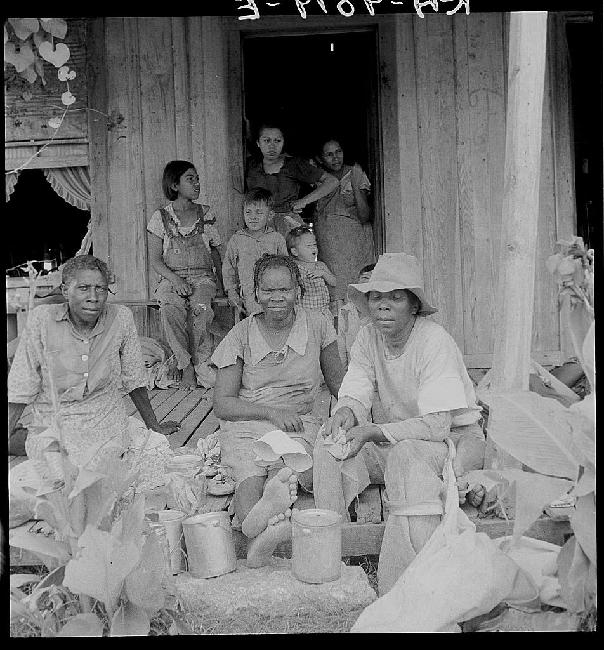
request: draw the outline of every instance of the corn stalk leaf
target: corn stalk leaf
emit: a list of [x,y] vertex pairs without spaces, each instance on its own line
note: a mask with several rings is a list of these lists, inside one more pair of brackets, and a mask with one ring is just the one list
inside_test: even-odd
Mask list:
[[572,431],[572,413],[556,401],[528,391],[493,395],[489,396],[489,416],[488,435],[496,445],[523,463],[538,472],[552,476],[575,479],[578,473],[579,461],[573,452]]
[[39,584],[35,587],[34,591],[46,588],[52,585],[58,586],[62,585],[65,573],[65,565],[62,565],[57,568],[46,575]]
[[126,578],[124,586],[127,598],[134,604],[153,613],[162,608],[165,603],[165,591],[162,584],[165,573],[165,557],[159,541],[156,535],[150,533],[147,537],[142,550],[140,562]]
[[514,525],[512,539],[512,545],[517,544],[522,535],[541,514],[546,506],[567,492],[572,486],[572,482],[564,479],[550,477],[515,469],[505,469],[500,471],[501,475],[510,482],[510,486],[515,483],[516,491]]
[[78,557],[73,559],[67,564],[63,584],[73,592],[85,594],[102,601],[109,611],[114,611],[125,579],[139,561],[140,551],[133,542],[123,543],[114,535],[88,526],[78,541],[81,551]]
[[570,516],[570,522],[574,533],[578,542],[591,563],[597,565],[596,546],[596,524],[595,501],[595,494],[592,492],[578,498],[574,510]]
[[16,597],[11,594],[10,599],[10,620],[22,617],[29,617],[31,614],[28,609],[26,605],[21,602]]
[[38,582],[41,580],[41,576],[39,575],[28,573],[23,574],[10,574],[10,589],[19,588],[25,585]]
[[132,541],[139,548],[143,545],[144,541],[142,538],[142,529],[144,517],[145,499],[144,494],[137,494],[134,499],[133,503],[124,511],[119,519],[114,524],[112,528],[112,534],[118,536],[121,542],[125,544]]
[[12,546],[25,549],[41,556],[49,556],[55,558],[62,563],[68,562],[70,558],[70,553],[66,544],[44,536],[43,535],[31,533],[23,530],[18,530],[9,536],[9,545]]
[[150,621],[149,614],[143,609],[128,601],[127,601],[118,608],[113,616],[110,633],[111,636],[144,636],[148,635],[150,628]]
[[591,602],[595,595],[595,565],[591,564],[587,556],[573,535],[562,548],[558,556],[558,575],[561,588],[561,595],[570,612],[582,612],[589,608]]
[[88,613],[78,614],[70,619],[57,634],[58,637],[103,637],[103,625],[101,621],[95,614]]
[[104,474],[81,468],[78,473],[75,483],[68,497],[71,500],[81,492],[103,478],[105,478]]

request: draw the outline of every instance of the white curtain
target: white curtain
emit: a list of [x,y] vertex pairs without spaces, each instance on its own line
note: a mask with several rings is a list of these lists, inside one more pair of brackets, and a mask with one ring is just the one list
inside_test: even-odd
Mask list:
[[80,209],[90,211],[91,203],[91,185],[88,167],[83,166],[75,167],[53,168],[44,170],[44,175],[56,193],[68,203]]
[[14,192],[15,186],[18,180],[19,172],[13,172],[9,172],[5,174],[6,186],[6,202],[10,201],[10,195]]

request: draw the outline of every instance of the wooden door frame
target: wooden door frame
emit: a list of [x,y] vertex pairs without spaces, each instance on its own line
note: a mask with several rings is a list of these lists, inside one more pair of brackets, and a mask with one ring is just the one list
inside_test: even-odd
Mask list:
[[[299,17],[280,16],[264,18],[260,21],[238,21],[226,16],[223,23],[226,34],[227,50],[228,88],[227,92],[229,101],[228,116],[229,156],[232,185],[242,195],[244,190],[245,170],[243,127],[243,37],[250,34],[260,37],[297,36],[333,33],[375,32],[375,54],[376,68],[374,72],[376,81],[377,125],[373,135],[376,165],[373,180],[374,204],[374,237],[377,255],[386,250],[386,232],[385,216],[387,212],[384,203],[384,170],[387,162],[384,158],[384,138],[386,133],[392,136],[391,132],[385,129],[380,70],[383,66],[383,59],[380,46],[383,40],[383,32],[388,24],[388,17],[360,17],[352,24],[343,23],[341,17],[331,16],[310,16],[302,22]],[[231,228],[234,233],[240,222],[240,211],[236,213],[234,205],[231,214]],[[388,125],[397,129],[399,125],[389,120]]]

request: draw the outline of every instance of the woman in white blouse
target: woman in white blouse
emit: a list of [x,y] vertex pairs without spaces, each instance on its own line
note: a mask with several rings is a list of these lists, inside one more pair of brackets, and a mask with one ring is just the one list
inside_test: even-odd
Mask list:
[[[485,443],[473,386],[465,368],[459,348],[443,327],[426,317],[436,311],[424,297],[422,275],[415,257],[401,253],[381,255],[369,282],[349,286],[349,298],[372,320],[361,328],[353,345],[348,369],[339,392],[337,405],[325,428],[326,439],[318,438],[314,453],[313,483],[316,507],[334,510],[347,517],[348,504],[371,483],[385,483],[389,515],[382,544],[378,574],[380,594],[386,593],[424,545],[438,525],[443,509],[441,476],[449,450],[446,440],[450,438],[457,448],[454,466],[457,476],[482,466]],[[375,389],[381,402],[379,422],[370,422],[370,414]]]

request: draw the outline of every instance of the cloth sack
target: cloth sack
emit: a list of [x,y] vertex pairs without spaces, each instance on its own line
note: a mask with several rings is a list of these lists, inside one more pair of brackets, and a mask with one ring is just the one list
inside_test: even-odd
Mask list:
[[484,533],[476,533],[475,526],[459,507],[455,476],[451,465],[456,451],[451,440],[447,439],[449,450],[443,476],[446,488],[445,513],[441,522],[428,541],[389,592],[375,601],[364,610],[352,628],[351,632],[460,632],[459,623],[488,612],[502,601],[516,604],[532,602],[540,594],[531,577]]

